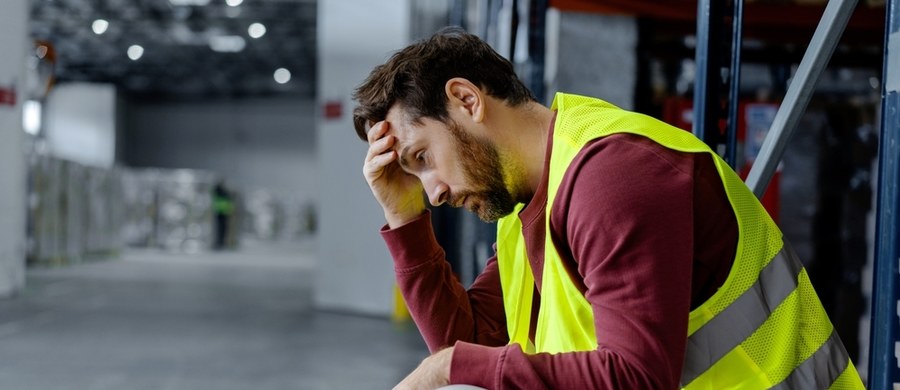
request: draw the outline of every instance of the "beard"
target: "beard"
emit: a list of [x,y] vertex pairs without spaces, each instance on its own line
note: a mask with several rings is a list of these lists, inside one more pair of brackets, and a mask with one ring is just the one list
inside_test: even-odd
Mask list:
[[459,124],[451,120],[449,124],[449,129],[456,142],[457,149],[460,153],[460,164],[467,180],[475,189],[453,194],[450,203],[455,206],[464,206],[460,202],[465,201],[465,206],[482,220],[486,222],[494,222],[507,215],[512,213],[517,203],[507,187],[499,154],[495,146],[488,141],[479,139],[465,132]]

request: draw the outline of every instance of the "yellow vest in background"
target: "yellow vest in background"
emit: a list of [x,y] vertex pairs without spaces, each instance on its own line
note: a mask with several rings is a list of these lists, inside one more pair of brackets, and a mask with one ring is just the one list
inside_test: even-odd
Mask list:
[[602,100],[574,95],[557,94],[551,108],[557,111],[549,170],[548,195],[545,219],[545,254],[538,319],[533,342],[529,337],[534,278],[527,256],[518,213],[524,205],[518,205],[513,213],[498,222],[498,260],[510,343],[518,343],[526,353],[553,353],[594,350],[598,347],[592,308],[570,279],[549,234],[552,205],[565,172],[579,151],[591,140],[617,133],[628,133],[646,137],[667,148],[687,153],[708,153],[713,158],[737,220],[739,235],[733,266],[722,288],[689,314],[686,355],[680,384],[686,389],[864,389],[858,374],[815,293],[805,270],[765,210],[741,180],[720,157],[692,134],[647,116],[623,110]]

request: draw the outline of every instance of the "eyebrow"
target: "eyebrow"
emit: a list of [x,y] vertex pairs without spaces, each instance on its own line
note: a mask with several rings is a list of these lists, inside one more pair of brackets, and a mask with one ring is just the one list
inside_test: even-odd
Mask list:
[[410,147],[411,148],[410,144],[402,147],[400,152],[398,161],[402,168],[409,169],[411,168],[409,163],[407,157]]

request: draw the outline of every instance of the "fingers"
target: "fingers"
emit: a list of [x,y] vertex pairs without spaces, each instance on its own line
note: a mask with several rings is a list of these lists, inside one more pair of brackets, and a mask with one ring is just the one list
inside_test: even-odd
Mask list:
[[388,135],[376,140],[370,144],[367,154],[364,166],[364,173],[366,177],[373,178],[379,176],[379,172],[383,170],[388,165],[395,161],[397,156],[395,152],[392,148],[395,141],[395,137]]
[[368,173],[382,168],[396,159],[396,154],[393,149],[395,138],[392,136],[385,136],[369,145],[369,150],[366,154],[365,170]]
[[392,148],[396,140],[394,136],[388,135],[376,140],[370,144],[367,154],[366,161],[378,155],[383,154],[386,152],[393,152]]
[[373,179],[379,176],[386,166],[390,165],[395,160],[396,154],[392,151],[377,155],[367,160],[364,166],[364,173],[366,177]]
[[367,133],[367,138],[369,143],[371,144],[381,138],[382,138],[389,128],[389,123],[385,121],[381,121],[376,123],[370,127]]
[[376,157],[385,154],[393,154],[393,150],[391,150],[397,139],[391,135],[385,135],[390,125],[385,121],[380,121],[371,126],[367,133],[367,138],[370,145],[367,154],[366,159],[367,163]]

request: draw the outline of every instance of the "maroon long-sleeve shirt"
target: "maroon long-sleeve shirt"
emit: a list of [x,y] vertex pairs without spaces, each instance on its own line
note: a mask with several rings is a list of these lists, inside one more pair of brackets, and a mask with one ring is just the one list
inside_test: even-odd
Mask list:
[[[526,354],[515,344],[509,346],[496,255],[491,260],[467,292],[454,276],[432,231],[429,213],[398,228],[381,232],[393,257],[397,281],[413,317],[431,351],[454,345],[450,375],[451,383],[465,383],[492,389],[514,388],[529,389],[620,388],[624,389],[677,388],[683,363],[689,311],[710,297],[723,283],[732,265],[737,241],[737,225],[712,159],[708,155],[675,152],[638,135],[619,134],[595,140],[582,149],[565,174],[553,207],[549,232],[575,284],[582,290],[593,308],[598,347],[595,351],[554,354]],[[547,175],[546,166],[541,186],[519,216],[536,284],[532,325],[536,323],[543,262]]]

